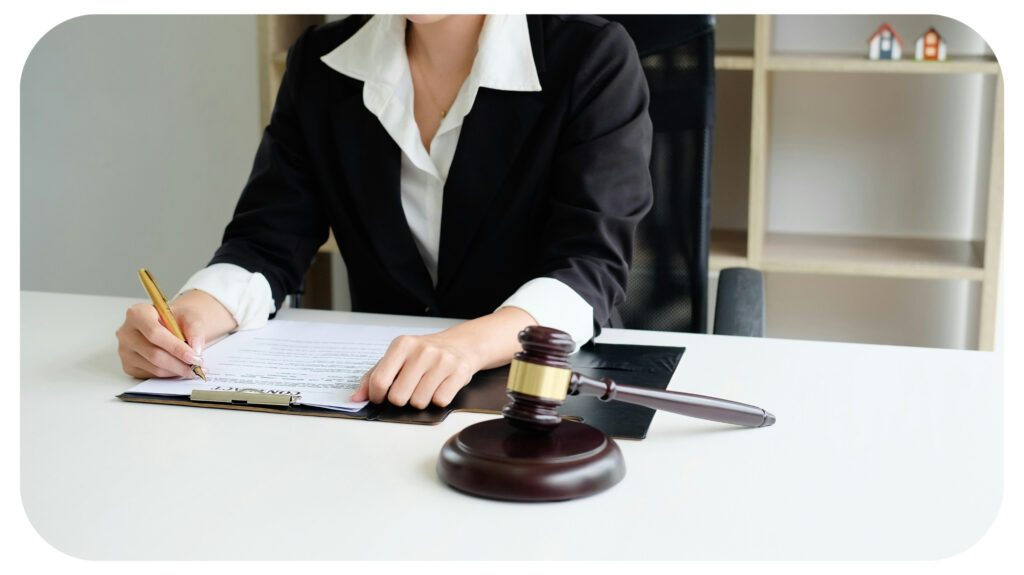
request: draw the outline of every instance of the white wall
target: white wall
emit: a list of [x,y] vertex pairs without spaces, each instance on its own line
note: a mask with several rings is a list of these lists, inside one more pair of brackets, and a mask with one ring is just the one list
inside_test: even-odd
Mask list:
[[25,64],[21,84],[21,289],[146,297],[135,273],[138,267],[149,267],[166,292],[175,292],[193,271],[204,266],[217,246],[248,173],[260,133],[256,16],[86,16],[62,23],[40,39]]

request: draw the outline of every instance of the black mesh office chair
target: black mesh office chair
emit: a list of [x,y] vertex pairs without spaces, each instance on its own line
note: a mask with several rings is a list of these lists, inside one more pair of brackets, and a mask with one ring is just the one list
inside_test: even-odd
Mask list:
[[[710,240],[710,181],[712,140],[715,114],[714,15],[618,15],[604,17],[622,24],[636,44],[651,92],[650,113],[654,129],[651,164],[655,205],[639,226],[625,303],[619,309],[612,326],[669,331],[703,332],[707,331],[708,259]],[[715,333],[738,335],[762,336],[764,331],[764,289],[761,271],[734,267],[720,272],[715,314]]]

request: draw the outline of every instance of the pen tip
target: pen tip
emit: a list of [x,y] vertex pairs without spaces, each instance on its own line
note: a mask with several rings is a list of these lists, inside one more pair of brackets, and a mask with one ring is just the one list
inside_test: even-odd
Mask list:
[[765,418],[763,422],[760,427],[764,427],[773,425],[777,421],[774,415],[766,411],[765,412]]
[[204,381],[207,381],[207,378],[204,373],[200,366],[194,366],[193,369],[193,373],[194,373]]

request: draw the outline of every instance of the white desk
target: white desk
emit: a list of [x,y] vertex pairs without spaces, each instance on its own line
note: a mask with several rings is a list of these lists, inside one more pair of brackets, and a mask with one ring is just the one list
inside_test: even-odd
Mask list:
[[[757,404],[779,417],[774,428],[745,429],[658,413],[644,441],[619,441],[628,466],[624,482],[591,498],[551,504],[520,504],[477,499],[455,492],[437,479],[434,469],[438,449],[455,431],[489,416],[457,413],[435,427],[121,402],[114,397],[135,383],[121,372],[113,333],[133,299],[23,292],[21,304],[22,495],[28,517],[47,542],[69,555],[93,559],[719,559],[926,559],[947,557],[969,547],[982,536],[995,517],[1002,495],[1002,369],[1000,356],[993,353],[606,330],[601,342],[681,345],[687,348],[670,388]],[[444,325],[444,321],[286,309],[282,317],[335,321]]]

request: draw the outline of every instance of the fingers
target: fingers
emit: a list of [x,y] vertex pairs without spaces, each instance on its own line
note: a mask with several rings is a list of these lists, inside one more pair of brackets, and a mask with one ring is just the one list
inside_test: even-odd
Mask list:
[[442,367],[438,365],[440,353],[435,348],[415,349],[413,355],[407,358],[395,378],[387,394],[388,401],[395,405],[402,406],[408,403],[414,392],[420,387],[427,388],[427,400],[418,405],[413,406],[421,409],[426,407],[433,392],[443,379],[445,375],[442,371]]
[[350,396],[349,401],[352,402],[358,402],[367,401],[369,397],[367,378],[368,372],[363,377],[360,385],[354,393]]
[[154,377],[159,378],[187,377],[191,373],[186,366],[183,370],[179,366],[185,365],[171,358],[173,363],[162,362],[154,363],[145,357],[131,350],[123,352],[119,351],[124,371],[128,374],[141,379]]
[[141,378],[156,377],[187,377],[191,372],[188,365],[183,363],[165,351],[152,345],[136,332],[120,339],[118,351],[124,371],[130,375]]
[[[407,396],[407,400],[410,405],[418,409],[423,409],[429,406],[436,390],[448,376],[448,372],[441,369],[429,369],[420,378],[418,382],[411,385],[411,393]],[[398,387],[404,373],[399,375],[399,377],[392,389],[392,393],[395,393],[395,388]],[[404,394],[407,387],[403,387],[402,395],[398,396],[400,398],[405,397]],[[389,401],[395,402],[389,393]],[[410,379],[415,378],[414,374]]]
[[455,377],[449,377],[441,384],[433,394],[432,401],[435,405],[442,407],[449,405],[453,400],[459,390],[460,390],[468,384],[471,378],[471,373],[469,376],[463,375]]
[[175,357],[180,361],[190,365],[194,362],[194,351],[184,342],[180,340],[160,321],[159,316],[153,308],[141,303],[141,309],[138,305],[129,309],[126,322],[151,344]]
[[205,344],[205,326],[202,321],[196,320],[182,319],[181,324],[182,331],[187,343],[191,348],[194,354],[192,359],[191,364],[195,364],[202,365],[202,354]]
[[410,405],[418,409],[424,409],[432,402],[440,406],[447,406],[458,391],[468,383],[473,373],[466,360],[460,356],[457,350],[446,347],[429,336],[401,336],[393,341],[385,355],[363,378],[361,385],[351,397],[352,402],[368,399],[376,404],[386,400],[397,406]]
[[443,408],[452,402],[457,392],[467,385],[471,379],[472,373],[466,366],[465,362],[460,362],[450,355],[439,358],[436,368],[424,374],[409,399],[409,404],[419,409],[425,409],[431,402]]
[[374,403],[382,403],[386,396],[399,371],[404,364],[410,351],[411,343],[408,336],[400,336],[392,342],[385,354],[368,374],[367,378],[368,396],[370,401]]
[[119,343],[118,352],[125,372],[136,377],[173,377],[178,376],[189,377],[191,373],[190,366],[196,359],[193,349],[173,335],[162,323],[154,307],[148,304],[137,304],[127,310],[124,324],[115,333]]

